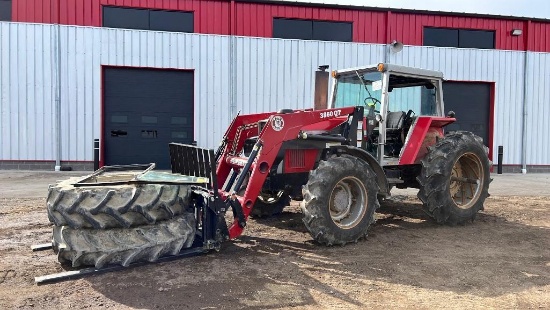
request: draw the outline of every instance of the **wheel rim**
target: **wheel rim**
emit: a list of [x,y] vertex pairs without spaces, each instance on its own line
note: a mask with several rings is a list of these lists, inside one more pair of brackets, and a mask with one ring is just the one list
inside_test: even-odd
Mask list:
[[367,192],[363,183],[358,179],[354,177],[345,177],[338,182],[334,187],[330,196],[329,208],[332,221],[339,227],[345,229],[351,229],[360,223],[366,211]]
[[482,185],[484,182],[484,173],[480,158],[476,155],[472,153],[466,153],[459,157],[453,166],[450,179],[450,195],[456,206],[462,209],[469,209],[476,203],[481,193]]

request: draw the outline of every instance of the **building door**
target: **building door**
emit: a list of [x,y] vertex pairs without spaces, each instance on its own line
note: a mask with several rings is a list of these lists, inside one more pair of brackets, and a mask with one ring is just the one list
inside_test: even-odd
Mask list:
[[157,169],[170,169],[169,150],[168,146],[170,142],[186,143],[190,144],[193,140],[193,125],[194,89],[193,72],[188,71],[124,68],[110,68],[104,68],[103,83],[104,107],[104,148],[103,153],[105,165],[156,163]]
[[443,89],[444,95],[445,113],[452,110],[456,113],[457,122],[456,122],[445,127],[446,132],[459,130],[472,132],[478,136],[482,137],[485,145],[489,146],[490,120],[491,92],[491,83],[451,82],[444,82]]

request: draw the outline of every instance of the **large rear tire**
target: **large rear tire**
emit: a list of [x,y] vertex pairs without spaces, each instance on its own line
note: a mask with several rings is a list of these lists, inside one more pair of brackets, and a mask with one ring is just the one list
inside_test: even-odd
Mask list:
[[284,191],[282,190],[276,193],[268,193],[262,192],[258,197],[250,214],[255,217],[268,217],[280,214],[286,206],[290,206],[291,199],[289,195]]
[[126,266],[135,262],[145,261],[152,262],[165,255],[175,255],[183,248],[187,248],[192,245],[196,230],[194,213],[186,213],[170,220],[157,223],[153,225],[148,225],[132,228],[116,228],[103,230],[97,229],[75,229],[65,226],[53,226],[53,247],[58,256],[59,263],[71,263],[73,267],[88,265],[94,266],[98,269],[106,265],[115,264]]
[[368,228],[374,221],[374,213],[379,207],[377,196],[379,189],[374,172],[366,162],[358,158],[347,155],[332,157],[325,161],[321,161],[316,169],[311,172],[307,183],[303,189],[304,200],[302,204],[304,215],[303,222],[315,241],[329,246],[336,244],[343,245],[350,242],[355,242],[360,238],[366,236]]
[[481,138],[470,132],[457,131],[447,135],[434,146],[429,151],[425,158],[421,161],[422,169],[417,179],[420,185],[418,196],[423,203],[423,210],[438,223],[459,224],[474,220],[478,211],[482,210],[484,202],[488,195],[488,189],[490,181],[490,168],[491,164],[488,158],[488,148],[483,145]]
[[47,199],[47,211],[50,222],[57,226],[67,226],[73,228],[92,228],[99,229],[118,228],[122,227],[127,228],[142,225],[153,224],[158,221],[166,220],[182,214],[185,210],[189,203],[189,186],[185,185],[163,184],[127,184],[123,185],[78,187],[72,186],[79,178],[71,178],[50,187]]

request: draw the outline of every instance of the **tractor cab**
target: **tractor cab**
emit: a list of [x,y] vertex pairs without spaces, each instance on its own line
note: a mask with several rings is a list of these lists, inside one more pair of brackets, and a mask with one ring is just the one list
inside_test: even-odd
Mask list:
[[410,134],[421,116],[432,118],[444,118],[444,106],[442,92],[442,84],[443,76],[442,72],[381,63],[377,65],[332,71],[332,75],[335,80],[330,103],[332,108],[355,106],[365,106],[365,116],[360,129],[362,133],[361,147],[373,155],[383,166],[399,164],[405,150],[405,146],[410,139]]

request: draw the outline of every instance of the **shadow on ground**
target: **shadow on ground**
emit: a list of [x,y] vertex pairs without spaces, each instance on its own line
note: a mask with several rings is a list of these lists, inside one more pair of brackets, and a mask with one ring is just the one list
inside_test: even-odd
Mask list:
[[[301,223],[301,214],[296,211],[286,212],[277,218],[252,220],[246,236],[224,245],[221,252],[157,265],[150,265],[87,279],[98,292],[119,303],[135,308],[175,308],[202,309],[227,308],[264,309],[303,306],[315,306],[320,298],[327,298],[344,307],[364,307],[367,300],[378,290],[387,289],[387,283],[427,290],[485,297],[496,297],[548,285],[550,281],[550,240],[548,227],[538,227],[510,221],[498,216],[481,213],[473,224],[451,227],[433,224],[422,211],[417,201],[397,198],[383,203],[376,224],[372,226],[368,239],[342,247],[325,247],[314,244]],[[494,207],[498,209],[498,201],[494,201]]]

